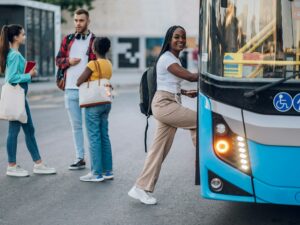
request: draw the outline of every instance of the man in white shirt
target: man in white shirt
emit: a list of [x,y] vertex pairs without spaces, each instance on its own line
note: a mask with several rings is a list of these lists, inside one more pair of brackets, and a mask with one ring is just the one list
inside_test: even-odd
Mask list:
[[74,12],[74,23],[76,31],[75,33],[67,35],[63,40],[58,54],[56,58],[56,65],[64,71],[65,79],[65,104],[69,117],[72,128],[73,136],[76,152],[76,161],[69,166],[70,170],[84,169],[86,164],[84,158],[85,154],[84,147],[84,142],[82,124],[82,111],[79,105],[79,93],[77,85],[76,87],[77,80],[84,70],[89,61],[96,59],[96,57],[92,50],[92,43],[96,36],[87,29],[90,22],[88,10],[79,9]]

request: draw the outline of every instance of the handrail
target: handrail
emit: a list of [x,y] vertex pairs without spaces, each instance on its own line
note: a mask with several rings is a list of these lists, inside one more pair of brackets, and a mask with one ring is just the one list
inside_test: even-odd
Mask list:
[[251,48],[252,45],[258,41],[263,37],[264,37],[264,35],[268,34],[269,29],[270,30],[273,30],[273,28],[275,24],[276,20],[275,19],[273,20],[267,25],[258,33],[252,38],[240,49],[239,49],[237,53],[242,53],[246,52],[249,48]]
[[258,76],[263,70],[263,69],[262,65],[258,65],[253,72],[246,76],[248,78],[254,78]]
[[271,30],[263,36],[263,37],[258,40],[257,41],[257,42],[246,52],[251,53],[256,49],[266,40],[275,32],[275,28],[274,28]]
[[260,65],[283,66],[287,66],[292,65],[290,66],[296,65],[300,65],[300,61],[281,61],[275,60],[277,61],[267,60],[223,60],[223,63],[226,64],[243,64],[256,65]]

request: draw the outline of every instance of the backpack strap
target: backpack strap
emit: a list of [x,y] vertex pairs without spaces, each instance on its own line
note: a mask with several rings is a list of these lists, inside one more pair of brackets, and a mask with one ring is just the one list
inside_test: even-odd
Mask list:
[[97,60],[93,61],[95,62],[96,69],[99,75],[99,79],[101,79],[102,75],[103,76],[100,64]]
[[98,83],[99,87],[100,85],[100,81],[102,74],[101,67],[97,60],[94,60],[94,62],[95,68],[99,76]]
[[66,40],[65,47],[64,45],[65,50],[69,51],[71,49],[69,47],[71,46],[69,46],[71,42],[72,42],[75,37],[75,34],[73,33],[68,35],[67,34]]
[[151,115],[148,115],[146,121],[147,121],[144,134],[144,139],[145,153],[147,153],[147,135],[149,124],[148,120],[150,116]]
[[91,33],[91,36],[88,49],[87,53],[88,55],[88,61],[95,60],[96,60],[96,56],[93,52],[92,47],[94,40],[96,37],[94,33]]
[[[156,82],[157,77],[156,70],[156,64],[155,62],[152,73],[153,73],[155,78],[153,79],[153,83],[151,83],[151,86],[149,90],[148,88],[148,97],[149,95],[148,104],[149,106],[147,112],[147,121],[144,134],[144,139],[145,153],[147,153],[147,135],[149,124],[149,119],[152,114],[152,110],[151,106],[154,94],[156,91]],[[154,93],[150,92],[152,91],[153,87],[155,87]],[[152,95],[153,93],[153,97]],[[147,78],[148,80],[148,77]]]

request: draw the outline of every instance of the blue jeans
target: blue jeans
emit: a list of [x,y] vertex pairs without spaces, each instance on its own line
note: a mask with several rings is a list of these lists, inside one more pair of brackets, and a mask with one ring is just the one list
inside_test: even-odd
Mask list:
[[79,106],[79,91],[76,89],[68,89],[66,90],[65,91],[65,106],[68,112],[69,118],[71,124],[73,136],[73,139],[76,151],[76,156],[77,160],[84,159],[84,138],[82,126],[82,110]]
[[[35,137],[34,132],[35,134],[35,130],[34,128],[30,110],[27,100],[25,100],[25,106],[28,119],[26,124],[24,124],[18,121],[9,121],[9,125],[7,141],[7,146],[8,162],[11,163],[16,163],[17,143],[18,135],[22,126],[25,136],[26,145],[30,153],[33,160],[33,161],[37,161],[41,159]],[[27,94],[28,87],[28,83],[20,83],[20,86],[25,90],[25,94]]]
[[85,110],[85,116],[87,132],[89,140],[89,145],[91,166],[91,170],[93,174],[97,175],[107,171],[112,171],[112,156],[111,145],[108,132],[108,116],[111,109],[111,104],[105,104],[92,107],[87,107]]

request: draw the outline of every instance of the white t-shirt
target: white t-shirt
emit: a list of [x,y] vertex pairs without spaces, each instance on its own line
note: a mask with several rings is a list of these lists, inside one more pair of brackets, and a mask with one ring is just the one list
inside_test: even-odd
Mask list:
[[78,89],[77,85],[76,87],[77,80],[82,73],[86,67],[88,62],[88,53],[87,55],[90,40],[91,38],[91,33],[85,40],[79,39],[75,39],[71,47],[69,55],[69,58],[80,58],[81,60],[78,64],[74,66],[70,66],[67,70],[66,79],[66,84],[65,89]]
[[166,52],[162,54],[157,63],[156,69],[157,77],[157,90],[167,91],[171,93],[180,93],[181,91],[181,82],[184,80],[174,75],[167,70],[169,66],[176,63],[182,66],[180,60],[174,55],[170,51],[166,51]]

